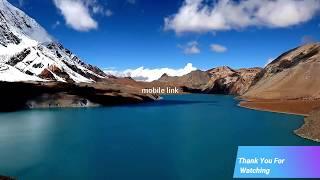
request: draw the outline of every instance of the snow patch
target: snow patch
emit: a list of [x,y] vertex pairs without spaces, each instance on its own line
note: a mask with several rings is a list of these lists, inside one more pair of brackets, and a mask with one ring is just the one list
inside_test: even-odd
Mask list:
[[23,73],[17,69],[11,66],[1,63],[0,64],[0,81],[16,82],[23,81],[46,81],[35,76],[31,76],[24,73]]

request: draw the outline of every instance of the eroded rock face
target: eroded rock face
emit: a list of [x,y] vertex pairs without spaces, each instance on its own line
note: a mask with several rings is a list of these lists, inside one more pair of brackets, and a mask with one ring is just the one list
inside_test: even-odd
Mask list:
[[259,80],[248,92],[244,94],[244,98],[261,99],[319,99],[320,97],[320,43],[315,43],[302,46],[289,51],[283,54],[276,59],[268,65],[266,67],[263,72],[262,76]]
[[314,44],[310,44],[299,47],[288,51],[284,53],[277,58],[269,64],[266,66],[265,71],[264,78],[269,77],[273,75],[281,72],[287,69],[292,68],[295,66],[305,62],[319,62],[320,60],[320,43],[316,43]]
[[166,74],[164,74],[157,82],[167,83],[170,85],[174,85],[182,87],[183,91],[188,92],[198,93],[221,94],[225,94],[240,95],[247,91],[251,85],[253,85],[256,80],[257,75],[262,72],[262,68],[255,68],[243,69],[235,70],[226,66],[222,66],[224,67],[219,67],[211,69],[205,72],[200,70],[194,71],[186,75],[179,77],[171,77]]
[[54,65],[51,65],[49,68],[51,71],[52,72],[59,77],[65,81],[70,83],[74,83],[73,79],[71,79],[68,73],[67,73],[63,70]]
[[236,73],[236,71],[227,66],[221,66],[223,67],[219,67],[211,69],[207,71],[211,76],[211,78],[216,79],[225,78],[223,77],[231,76]]
[[187,88],[194,89],[201,89],[207,84],[210,79],[210,74],[206,72],[198,70],[194,71],[193,71],[188,74],[184,75],[180,77],[173,77],[169,76],[166,74],[162,75],[160,79],[156,81],[160,82],[171,83],[169,84],[180,86],[182,87],[183,86]]
[[51,80],[55,81],[56,79],[52,73],[51,73],[47,68],[43,70],[39,76],[41,78],[47,80]]
[[227,94],[236,95],[240,95],[247,91],[252,84],[253,84],[256,77],[262,70],[263,69],[257,68],[253,68],[245,69],[245,68],[237,70],[231,69],[230,67],[225,66],[212,69],[208,71],[211,75],[211,79],[204,90],[204,92],[210,93]]
[[207,71],[210,75],[210,81],[208,82],[203,90],[203,92],[207,93],[220,94],[230,94],[229,92],[232,85],[232,84],[238,80],[238,77],[236,71],[226,66],[222,66],[224,67],[219,67],[211,69]]
[[189,73],[180,77],[173,77],[169,76],[166,74],[162,75],[162,77],[158,80],[153,82],[155,83],[159,82],[161,83],[165,83],[171,86],[178,86],[185,90],[183,91],[192,92],[197,92],[202,90],[209,81],[210,79],[210,75],[209,73],[204,71],[197,70]]
[[237,72],[239,79],[234,83],[232,88],[230,92],[231,92],[231,94],[241,95],[248,91],[248,89],[258,81],[263,73],[263,69],[261,68],[243,68],[245,69],[241,69],[237,70]]

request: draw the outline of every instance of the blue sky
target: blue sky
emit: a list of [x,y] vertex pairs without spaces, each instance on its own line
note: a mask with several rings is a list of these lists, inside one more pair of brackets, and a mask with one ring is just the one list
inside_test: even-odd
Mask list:
[[[255,6],[262,9],[260,13],[254,12],[246,14],[240,14],[245,12],[233,13],[240,9],[251,7],[251,4],[241,4],[237,1],[229,2],[225,0],[218,2],[206,2],[198,0],[96,0],[8,0],[39,22],[43,27],[60,42],[87,62],[103,68],[132,69],[143,66],[149,68],[158,68],[162,67],[179,68],[183,67],[188,63],[192,63],[196,67],[204,70],[223,65],[227,65],[234,68],[264,66],[269,58],[275,58],[283,52],[307,42],[320,40],[320,22],[318,0],[308,0],[299,2],[295,0],[281,0],[287,3],[270,4],[267,0],[255,1]],[[73,16],[69,12],[67,5],[63,6],[60,1],[77,1],[83,4],[83,10],[88,10],[88,16],[70,17],[68,22],[68,16]],[[204,13],[210,12],[213,8],[219,15]],[[291,11],[295,6],[300,7],[299,12]],[[255,19],[248,20],[244,17],[255,15]],[[87,18],[86,24],[78,20]],[[276,12],[280,14],[272,16]]]

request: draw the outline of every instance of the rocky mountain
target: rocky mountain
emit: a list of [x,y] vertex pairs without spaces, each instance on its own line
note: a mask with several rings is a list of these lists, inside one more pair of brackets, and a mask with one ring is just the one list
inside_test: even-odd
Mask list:
[[172,86],[173,85],[180,86],[184,92],[190,92],[197,93],[220,94],[225,94],[240,95],[247,91],[251,85],[255,83],[257,76],[262,72],[262,68],[252,68],[235,70],[226,66],[222,66],[224,67],[219,67],[211,69],[207,71],[199,71],[201,70],[194,71],[186,75],[179,77],[171,77],[165,74],[156,82],[166,83]]
[[171,77],[166,74],[162,75],[162,77],[158,80],[157,81],[159,82],[166,83],[170,85],[171,85],[179,86],[185,89],[189,89],[193,91],[198,91],[202,89],[208,82],[210,80],[210,76],[209,73],[198,70],[194,71],[193,71],[185,75],[178,77],[179,76]]
[[0,81],[54,81],[78,83],[83,82],[92,82],[104,78],[105,74],[98,68],[85,63],[78,57],[69,50],[65,48],[59,43],[55,42],[51,36],[33,19],[17,8],[12,5],[6,0],[0,0]]
[[230,67],[224,66],[222,67],[218,67],[207,71],[211,76],[210,80],[203,91],[207,93],[229,94],[236,95],[240,95],[247,91],[251,85],[255,82],[255,79],[257,76],[262,70],[261,68],[251,68],[245,69],[245,68],[237,70],[231,69]]
[[319,99],[320,97],[320,43],[314,43],[295,48],[281,55],[268,65],[266,67],[261,78],[248,92],[242,96],[246,98],[257,99]]
[[264,68],[264,69],[256,82],[242,97],[245,101],[240,102],[240,106],[252,109],[276,112],[280,112],[303,115],[306,116],[304,125],[294,132],[298,135],[305,138],[320,142],[320,122],[319,124],[320,105],[320,43],[314,43],[301,46],[285,52]]
[[31,18],[22,11],[13,6],[6,0],[0,0],[0,83],[1,91],[0,98],[4,103],[0,103],[0,111],[13,111],[22,109],[41,108],[78,107],[89,107],[136,103],[156,100],[158,95],[141,94],[140,86],[134,82],[119,78],[112,78],[105,75],[105,73],[98,68],[89,64],[84,63],[81,59],[61,44],[56,42],[35,20]]

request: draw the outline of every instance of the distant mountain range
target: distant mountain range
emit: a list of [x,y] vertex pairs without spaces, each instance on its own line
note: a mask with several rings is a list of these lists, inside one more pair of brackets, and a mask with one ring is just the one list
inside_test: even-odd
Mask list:
[[191,92],[217,94],[224,94],[239,95],[243,98],[250,99],[280,99],[284,100],[295,99],[309,99],[313,100],[320,99],[320,43],[314,43],[301,46],[284,53],[269,64],[264,68],[244,68],[236,70],[226,66],[214,68],[206,71],[197,70],[180,77],[171,77],[165,74],[158,80],[153,83],[159,82],[179,86],[186,92]]
[[0,0],[0,81],[49,81],[72,82],[80,83],[81,82],[93,82],[106,76],[99,68],[85,63],[68,49],[64,48],[62,44],[55,42],[51,36],[33,19],[17,8],[12,5],[6,0]]
[[197,70],[180,77],[171,77],[165,74],[158,80],[152,83],[163,83],[167,84],[171,86],[178,86],[185,92],[197,93],[216,94],[242,95],[244,93],[257,81],[257,77],[259,77],[264,69],[260,68],[246,68],[235,70],[227,66],[214,68],[206,71]]

